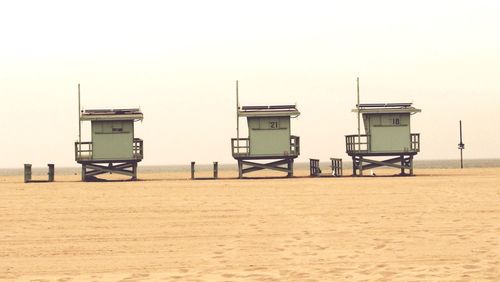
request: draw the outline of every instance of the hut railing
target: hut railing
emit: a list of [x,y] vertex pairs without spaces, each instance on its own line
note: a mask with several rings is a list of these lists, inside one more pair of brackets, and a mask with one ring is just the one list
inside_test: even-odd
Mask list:
[[139,138],[134,138],[133,143],[133,155],[135,159],[142,159],[144,156],[143,144],[143,140]]
[[75,160],[88,160],[92,159],[92,150],[93,150],[92,146],[92,142],[75,142]]
[[[250,139],[248,138],[232,138],[231,141],[232,153],[233,157],[240,157],[249,156],[251,155],[250,148]],[[286,156],[298,156],[300,153],[300,138],[297,136],[290,136],[290,152],[286,154],[288,155]]]
[[232,150],[232,154],[234,157],[243,156],[249,156],[250,154],[250,139],[248,138],[242,138],[236,139],[238,138],[232,138],[231,140]]
[[368,152],[369,145],[370,141],[370,136],[368,135],[359,135],[355,134],[357,135],[347,135],[345,136],[346,140],[346,151],[347,153],[356,152]]
[[292,136],[294,135],[290,136],[290,155],[295,156],[301,155],[300,154],[300,137],[298,136]]
[[412,133],[411,136],[411,150],[417,152],[421,151],[420,150],[420,134],[418,133]]
[[[75,160],[79,161],[80,160],[92,160],[93,156],[93,143],[91,142],[75,142]],[[132,150],[134,159],[141,159],[144,157],[143,140],[139,138],[134,138],[133,141],[133,146]]]
[[[363,135],[345,135],[346,141],[346,153],[354,153],[359,152],[364,153],[369,152],[370,144],[370,135]],[[410,134],[411,152],[420,152],[420,135],[421,134],[417,133]]]

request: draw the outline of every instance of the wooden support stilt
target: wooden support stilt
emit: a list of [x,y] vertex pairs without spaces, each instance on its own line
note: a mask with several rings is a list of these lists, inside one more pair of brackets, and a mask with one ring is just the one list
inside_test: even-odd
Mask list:
[[244,174],[257,171],[266,169],[273,170],[286,173],[288,177],[293,177],[294,158],[285,158],[266,163],[259,163],[252,160],[254,159],[238,159],[238,169],[239,175],[237,177],[242,178]]
[[361,156],[358,161],[359,163],[358,162],[359,175],[362,176],[363,176],[363,157]]
[[413,156],[410,156],[409,159],[410,175],[413,175],[414,171],[413,173],[413,166],[414,168],[413,163]]
[[136,181],[137,179],[137,169],[138,165],[137,163],[133,163],[132,171],[133,173],[132,180]]
[[81,179],[81,181],[86,181],[86,165],[84,164],[82,164]]
[[289,159],[288,162],[288,172],[287,177],[293,177],[293,171],[294,161],[293,159]]
[[240,180],[243,176],[243,164],[241,160],[238,160],[238,177]]
[[361,156],[353,156],[353,176],[359,175],[362,176],[364,171],[370,169],[374,169],[374,168],[386,166],[396,168],[400,170],[400,175],[413,175],[413,155],[401,155],[396,157],[384,160],[377,160],[365,158]]
[[131,162],[120,162],[116,163],[110,162],[106,165],[100,164],[102,163],[88,162],[82,163],[82,181],[99,180],[94,177],[100,175],[107,173],[112,174],[114,173],[129,176],[130,176],[132,181],[137,180],[137,168],[138,164],[134,161]]
[[357,160],[355,156],[353,156],[352,159],[352,166],[353,176],[357,176],[357,169],[358,165],[357,164]]

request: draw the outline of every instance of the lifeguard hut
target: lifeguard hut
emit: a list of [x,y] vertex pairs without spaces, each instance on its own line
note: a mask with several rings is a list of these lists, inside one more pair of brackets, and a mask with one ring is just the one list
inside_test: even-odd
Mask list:
[[[238,162],[238,166],[239,178],[242,178],[244,174],[261,170],[268,169],[283,172],[289,177],[293,176],[293,167],[294,159],[298,157],[300,153],[300,140],[298,136],[291,135],[291,118],[299,117],[300,113],[295,105],[246,106],[239,107],[238,97],[237,99],[237,138],[232,138],[231,142],[232,146],[232,155]],[[248,126],[248,138],[239,138],[239,117],[246,117]]]
[[[364,170],[385,166],[397,168],[401,170],[401,175],[413,175],[413,158],[420,150],[420,133],[411,133],[411,115],[422,111],[412,106],[412,103],[384,103],[362,104],[358,103],[357,107],[352,111],[358,113],[358,134],[350,135],[345,136],[346,140],[346,153],[353,158],[353,175],[363,175]],[[364,124],[365,134],[359,134],[359,115],[362,115],[362,119]],[[390,157],[389,159],[381,160],[375,160],[374,157]]]
[[[97,109],[79,110],[79,141],[75,143],[75,159],[77,163],[82,164],[82,181],[86,181],[95,180],[98,175],[109,173],[115,173],[130,176],[132,181],[137,179],[137,165],[143,158],[143,139],[135,138],[134,131],[134,122],[143,120],[143,113],[138,109]],[[81,121],[91,121],[91,142],[81,142]]]

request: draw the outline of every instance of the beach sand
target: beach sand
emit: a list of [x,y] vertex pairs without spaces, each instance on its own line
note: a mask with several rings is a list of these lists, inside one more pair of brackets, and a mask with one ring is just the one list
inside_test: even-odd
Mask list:
[[[189,281],[378,281],[500,281],[500,168],[481,169],[416,169],[417,177],[398,177],[259,179],[238,180],[234,179],[188,181],[189,173],[140,174],[141,182],[82,183],[77,176],[56,176],[57,182],[24,184],[21,176],[0,176],[0,280],[71,281],[142,281],[146,280]],[[233,172],[220,172],[223,177],[235,176]],[[301,171],[296,175],[306,175],[308,171]]]

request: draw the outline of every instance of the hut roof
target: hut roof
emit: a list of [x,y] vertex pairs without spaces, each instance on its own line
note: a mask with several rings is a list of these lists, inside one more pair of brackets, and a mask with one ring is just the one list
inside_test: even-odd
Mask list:
[[141,109],[134,108],[130,109],[91,109],[85,110],[81,112],[81,120],[91,120],[89,121],[98,120],[104,121],[107,120],[143,120],[143,113],[139,110]]
[[267,106],[243,106],[238,109],[238,115],[244,117],[270,117],[289,116],[296,117],[300,115],[300,113],[296,106],[297,105],[271,105]]
[[416,108],[412,106],[412,103],[371,103],[369,104],[359,104],[359,108],[353,109],[352,112],[357,112],[370,114],[383,113],[409,113],[411,114],[421,112],[421,110]]

